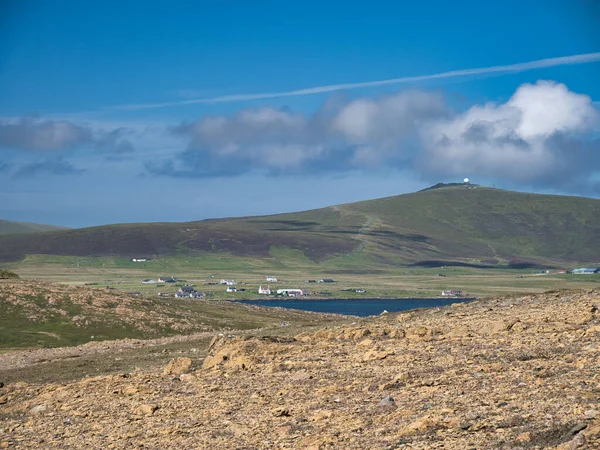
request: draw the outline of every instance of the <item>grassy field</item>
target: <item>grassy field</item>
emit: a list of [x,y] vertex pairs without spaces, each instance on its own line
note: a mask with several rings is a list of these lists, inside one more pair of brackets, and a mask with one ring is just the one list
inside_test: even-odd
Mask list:
[[[139,263],[125,258],[106,257],[86,258],[61,256],[33,255],[18,263],[4,264],[5,268],[12,270],[23,278],[50,281],[73,285],[87,285],[100,289],[109,288],[124,292],[140,292],[143,296],[156,297],[159,292],[174,294],[179,285],[187,282],[216,299],[243,299],[258,298],[257,287],[266,285],[265,276],[270,275],[277,276],[279,283],[270,283],[272,288],[300,288],[310,290],[314,296],[326,298],[398,297],[439,297],[442,290],[461,290],[476,297],[517,292],[537,292],[565,288],[585,288],[599,286],[600,275],[540,274],[536,269],[511,269],[450,266],[426,268],[422,267],[393,267],[372,264],[367,266],[353,262],[351,258],[341,258],[323,263],[316,263],[307,258],[300,252],[287,249],[275,249],[269,259],[244,258],[222,255],[210,255],[200,258],[186,257],[157,259]],[[142,279],[156,279],[161,276],[175,276],[180,281],[175,284],[141,284]],[[233,279],[244,292],[226,293],[225,286],[212,284],[222,279]],[[307,283],[306,280],[318,280],[322,278],[333,278],[336,283]],[[365,294],[343,291],[350,288],[367,289]]]

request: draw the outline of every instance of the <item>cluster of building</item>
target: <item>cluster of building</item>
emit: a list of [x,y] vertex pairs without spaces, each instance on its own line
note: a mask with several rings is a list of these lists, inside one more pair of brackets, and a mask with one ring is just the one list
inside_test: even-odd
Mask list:
[[310,296],[310,291],[296,288],[293,288],[271,289],[269,285],[265,288],[259,285],[258,293],[262,295],[275,295],[293,297],[306,296]]
[[189,285],[185,285],[185,286],[180,287],[178,291],[175,293],[175,297],[178,298],[205,298],[206,294],[202,292],[196,291],[193,286]]
[[538,274],[550,274],[554,273],[559,274],[564,274],[568,273],[575,274],[600,274],[600,267],[580,267],[582,268],[577,268],[570,271],[564,270],[566,269],[554,270],[546,269],[535,272]]
[[441,295],[445,297],[460,297],[465,296],[464,292],[460,290],[443,290]]
[[156,280],[152,279],[148,279],[142,280],[142,284],[147,284],[166,283],[174,283],[178,280],[174,277],[160,277]]
[[344,288],[346,289],[341,289],[342,292],[353,292],[362,294],[363,293],[367,293],[367,290],[360,288]]
[[600,267],[585,267],[581,268],[578,268],[571,271],[572,274],[600,274]]
[[[272,295],[290,297],[310,296],[310,291],[306,289],[296,288],[283,288],[275,289],[268,285],[265,287],[261,285],[258,289],[258,294],[263,295]],[[190,284],[186,284],[178,289],[174,296],[177,298],[204,298],[208,295],[197,290]],[[233,293],[247,290],[237,288],[235,280],[231,279],[222,279],[219,281],[204,283],[210,285],[222,285],[226,287],[225,291],[229,293]],[[142,280],[142,284],[171,283],[176,283],[178,278],[172,277],[160,277],[157,279],[148,279]],[[336,280],[329,278],[321,278],[323,279],[305,280],[305,283],[335,283]],[[270,275],[265,277],[266,283],[276,283],[280,282],[277,277]],[[348,288],[343,290],[362,294],[368,292],[364,289],[358,288]],[[162,292],[157,294],[162,297],[172,297],[172,294]],[[141,261],[141,259],[135,258],[134,261]],[[332,294],[328,292],[319,294]],[[447,291],[451,293],[456,291]]]

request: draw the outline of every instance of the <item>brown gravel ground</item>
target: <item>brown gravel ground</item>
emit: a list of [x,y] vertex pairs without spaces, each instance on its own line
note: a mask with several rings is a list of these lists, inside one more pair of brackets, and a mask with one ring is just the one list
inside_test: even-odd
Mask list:
[[306,449],[375,449],[380,448],[443,449],[557,449],[600,448],[600,290],[551,292],[539,295],[512,296],[358,320],[354,323],[299,334],[294,337],[255,334],[214,337],[206,356],[182,355],[163,370],[135,370],[117,374],[41,383],[12,380],[0,388],[0,448],[34,448],[257,449],[291,448]]

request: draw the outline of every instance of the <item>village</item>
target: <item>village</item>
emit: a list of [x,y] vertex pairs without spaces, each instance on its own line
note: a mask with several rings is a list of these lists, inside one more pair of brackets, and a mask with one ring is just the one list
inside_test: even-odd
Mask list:
[[[171,285],[179,288],[175,293],[159,291],[157,295],[161,297],[190,298],[205,298],[213,296],[215,293],[207,293],[197,289],[193,284],[172,276],[154,278],[141,280],[141,284],[152,285],[160,287]],[[260,295],[275,297],[308,297],[312,295],[323,296],[332,295],[327,291],[320,291],[297,287],[286,287],[276,288],[270,285],[283,282],[274,276],[265,276],[263,284],[260,284],[255,292]],[[232,279],[226,279],[224,278],[217,281],[209,281],[202,284],[208,286],[220,286],[224,287],[224,292],[229,294],[234,293],[251,291],[246,286],[247,282],[238,283]],[[322,278],[320,279],[310,279],[304,280],[305,284],[329,285],[338,282],[330,278]],[[357,288],[346,288],[341,291],[351,292],[362,294],[367,293],[367,289]],[[139,258],[132,261],[139,261]],[[214,278],[213,274],[210,278]]]
[[[202,289],[191,283],[173,276],[164,276],[153,279],[143,279],[141,283],[147,285],[155,285],[157,288],[171,286],[178,289],[158,290],[156,296],[167,298],[184,298],[201,299],[214,297],[220,298],[218,287],[222,287],[225,295],[228,299],[248,298],[248,295],[238,296],[238,293],[253,294],[275,298],[290,298],[315,297],[326,298],[334,295],[331,290],[323,289],[317,289],[316,286],[332,286],[339,282],[331,278],[306,279],[302,282],[307,286],[302,286],[297,281],[295,286],[290,287],[284,286],[290,282],[269,274],[261,281],[251,282],[245,281],[237,282],[233,279],[224,278],[215,280],[215,275],[210,275],[210,280],[203,283],[208,289]],[[569,270],[545,270],[534,273],[540,275],[555,273],[560,274],[585,275],[600,274],[600,267],[582,267]],[[439,297],[472,297],[469,293],[459,289],[442,289]],[[362,287],[340,287],[339,292],[351,294],[353,296],[367,294],[368,290]],[[146,261],[143,259],[137,258],[133,262]]]

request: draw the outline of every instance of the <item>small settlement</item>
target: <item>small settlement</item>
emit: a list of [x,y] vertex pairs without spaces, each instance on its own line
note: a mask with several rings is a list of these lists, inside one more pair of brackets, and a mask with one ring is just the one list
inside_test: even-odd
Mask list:
[[[258,288],[258,294],[263,295],[291,297],[311,296],[311,290],[294,287],[274,289],[269,284],[266,286],[260,285]],[[192,284],[187,283],[185,284],[176,284],[179,288],[175,293],[159,292],[156,294],[161,297],[190,298],[206,298],[208,294],[196,290]],[[246,289],[238,288],[236,280],[224,278],[214,282],[209,281],[204,284],[209,285],[221,285],[225,287],[225,292],[230,293],[234,293],[246,291]],[[163,283],[178,283],[177,277],[160,277],[156,279],[145,279],[140,282],[143,284],[156,284],[161,287]],[[335,283],[335,280],[328,278],[324,278],[316,280],[306,280],[305,283]],[[267,283],[279,283],[282,282],[275,276],[269,275],[264,278]],[[367,293],[364,289],[353,288],[342,290],[358,293]],[[247,284],[244,281],[240,284]],[[321,294],[331,294],[329,293],[318,293]],[[213,274],[210,278],[214,278]]]
[[185,285],[185,286],[180,287],[178,291],[175,293],[175,297],[178,298],[205,298],[206,294],[202,292],[196,291],[193,286],[189,285]]
[[600,267],[582,267],[584,268],[579,268],[572,270],[571,274],[586,274],[584,275],[600,274]]
[[444,297],[461,297],[465,296],[465,293],[463,291],[459,290],[443,290],[441,294]]

